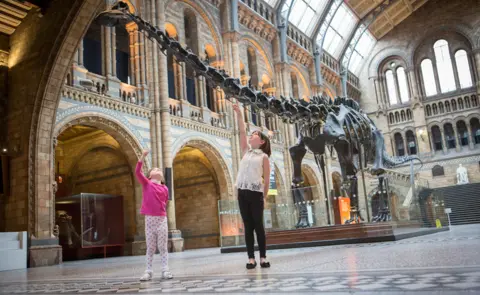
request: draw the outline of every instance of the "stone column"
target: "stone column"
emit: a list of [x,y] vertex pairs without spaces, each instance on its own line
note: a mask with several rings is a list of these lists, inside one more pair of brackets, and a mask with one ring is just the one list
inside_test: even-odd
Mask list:
[[77,53],[75,57],[74,62],[72,74],[73,75],[72,80],[73,86],[81,87],[80,84],[80,79],[86,79],[86,75],[88,71],[84,66],[84,48],[83,39],[82,39],[77,50]]
[[467,128],[468,136],[469,149],[472,150],[473,150],[475,146],[474,139],[474,135],[473,135],[470,123],[467,122],[466,124]]
[[116,31],[115,27],[112,27],[111,30],[111,47],[112,65],[112,76],[116,77],[117,72],[116,59]]
[[443,128],[441,128],[441,133],[442,143],[442,147],[444,154],[447,154],[448,153],[448,149],[447,144],[445,137],[445,132]]
[[393,71],[393,75],[395,88],[397,100],[396,99],[396,104],[402,104],[401,97],[400,89],[399,88],[398,77],[396,71]]
[[409,154],[408,144],[406,134],[404,134],[406,133],[402,134],[402,137],[404,149],[404,154],[407,155]]
[[[24,240],[22,246],[25,247],[29,246],[29,261],[30,267],[37,267],[58,264],[62,264],[62,246],[59,246],[58,237],[54,235],[55,219],[55,207],[54,202],[57,189],[57,182],[53,179],[49,179],[53,182],[47,182],[53,187],[40,196],[35,196],[36,200],[36,208],[34,208],[38,215],[35,221],[34,232],[30,232],[30,240],[27,245],[27,234],[23,235]],[[58,142],[56,137],[54,136],[52,146],[52,157],[53,161],[50,161],[50,167],[46,168],[46,173],[50,174],[50,176],[46,176],[53,178],[55,174],[55,149]]]
[[109,77],[112,76],[112,44],[111,39],[112,35],[111,30],[113,28],[107,27],[102,27],[104,37],[103,48],[105,57],[104,61],[105,67],[105,76]]
[[477,85],[476,83],[477,89],[477,93],[480,93],[480,48],[476,48],[478,49],[474,50],[474,56],[476,72],[476,77]]
[[451,62],[454,76],[456,89],[461,89],[460,81],[459,79],[457,66],[456,61],[454,56],[451,56]]
[[82,40],[80,42],[78,50],[78,64],[79,66],[83,66],[84,64],[84,46],[83,37]]
[[412,97],[410,98],[414,100],[419,100],[419,95],[418,86],[416,78],[415,70],[413,67],[409,69],[407,73],[410,83],[410,87],[411,91],[410,92]]
[[103,47],[105,59],[104,63],[105,65],[105,73],[107,85],[107,95],[114,97],[119,97],[119,91],[121,88],[120,80],[116,76],[116,64],[115,33],[115,28],[103,27],[104,31],[104,47]]
[[378,79],[379,78],[375,77],[373,79],[374,84],[374,88],[376,99],[377,104],[378,106],[382,106],[383,105],[382,96],[381,98],[380,93],[378,87]]
[[451,126],[453,127],[454,135],[456,146],[455,148],[457,152],[460,152],[461,150],[461,144],[459,140],[458,133],[456,125]]
[[386,107],[390,106],[390,102],[388,94],[386,91],[386,82],[385,77],[382,76],[379,80],[379,87],[381,95],[382,99],[383,97],[384,104]]
[[136,70],[136,61],[135,44],[136,40],[135,36],[136,32],[136,25],[132,23],[132,24],[126,26],[127,31],[129,34],[129,40],[130,44],[129,49],[130,47],[130,64],[131,80],[131,84],[137,87],[139,83],[138,78],[138,74]]
[[[229,60],[229,65],[225,67],[232,77],[240,78],[240,62],[238,41],[240,37],[239,31],[231,31],[229,32],[225,32],[223,36],[227,46],[228,51],[225,55],[230,53]],[[234,135],[231,142],[232,144],[232,165],[234,177],[236,177],[238,170],[238,166],[241,160],[240,153],[239,133],[238,126],[236,121],[236,117],[230,104],[227,104],[227,112],[231,120]],[[240,108],[243,116],[243,108]],[[238,18],[238,14],[234,16]]]
[[199,82],[201,97],[202,115],[206,123],[209,123],[211,119],[211,112],[212,112],[208,107],[207,97],[207,93],[206,80],[204,76],[199,76],[198,78]]
[[[168,203],[167,211],[169,234],[169,251],[174,252],[183,251],[183,238],[181,238],[181,232],[176,228],[175,201],[173,187],[173,178],[172,167],[173,163],[172,154],[172,146],[171,123],[169,109],[168,84],[168,73],[166,56],[162,54],[158,54],[159,62],[159,101],[161,120],[161,130],[163,161],[163,165],[165,173],[165,179],[170,192],[170,196],[171,200]],[[161,0],[156,0],[157,10],[157,25],[160,29],[165,27],[165,1]]]
[[441,91],[439,79],[438,72],[438,70],[436,66],[436,62],[434,61],[432,61],[432,65],[434,73],[435,82],[436,84],[436,89],[438,94],[442,93]]

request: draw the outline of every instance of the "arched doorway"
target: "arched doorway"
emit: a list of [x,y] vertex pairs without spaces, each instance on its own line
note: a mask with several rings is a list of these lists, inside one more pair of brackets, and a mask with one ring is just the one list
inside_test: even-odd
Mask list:
[[231,199],[233,189],[226,166],[220,155],[211,145],[199,140],[191,140],[181,147],[174,158],[173,165],[173,177],[175,201],[175,216],[177,228],[181,231],[184,239],[184,245],[185,249],[190,249],[214,247],[220,246],[220,230],[218,206],[218,201]]
[[304,181],[304,197],[307,204],[307,209],[309,213],[309,222],[314,226],[322,226],[327,224],[327,207],[324,195],[323,188],[320,184],[319,179],[316,174],[314,168],[306,164],[302,164],[302,173]]
[[[132,242],[135,236],[143,231],[143,218],[138,218],[137,208],[141,201],[141,187],[134,179],[133,171],[137,159],[135,151],[126,143],[127,139],[117,140],[118,134],[105,130],[96,123],[82,124],[83,118],[70,123],[59,130],[56,138],[54,172],[57,189],[55,195],[55,224],[58,228],[59,241],[63,249],[63,260],[70,260],[103,257],[104,253],[103,245],[110,245],[106,250],[107,255],[138,254],[132,248]],[[96,246],[91,249],[85,246]]]

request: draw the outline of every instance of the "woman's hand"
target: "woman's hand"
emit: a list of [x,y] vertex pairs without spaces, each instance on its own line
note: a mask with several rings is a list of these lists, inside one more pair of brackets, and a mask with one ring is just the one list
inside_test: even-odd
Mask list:
[[239,104],[233,104],[233,109],[237,115],[241,115],[241,111],[239,106],[237,105]]

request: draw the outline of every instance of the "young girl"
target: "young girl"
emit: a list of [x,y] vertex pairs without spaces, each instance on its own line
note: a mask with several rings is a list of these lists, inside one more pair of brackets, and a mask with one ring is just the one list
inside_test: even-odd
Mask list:
[[254,231],[256,232],[260,256],[260,264],[262,268],[270,267],[270,263],[266,261],[266,243],[265,232],[263,222],[264,198],[266,197],[269,188],[270,170],[269,158],[271,154],[271,150],[269,138],[262,133],[258,131],[253,132],[247,141],[247,138],[244,120],[238,105],[234,105],[233,108],[237,116],[240,134],[240,143],[242,159],[240,165],[236,183],[238,191],[238,199],[240,211],[244,223],[245,233],[245,238],[249,261],[246,265],[246,269],[253,269],[257,265],[254,254]]
[[168,236],[168,231],[166,209],[169,194],[167,186],[164,185],[164,179],[162,171],[158,168],[151,169],[148,173],[148,178],[142,174],[142,164],[149,151],[144,151],[141,158],[137,163],[135,173],[138,180],[142,184],[143,196],[141,214],[145,215],[145,230],[147,251],[146,256],[146,270],[144,274],[140,279],[142,281],[148,281],[152,279],[153,273],[152,267],[154,255],[158,246],[160,253],[162,267],[162,278],[170,279],[174,278],[168,269],[168,252],[167,248]]

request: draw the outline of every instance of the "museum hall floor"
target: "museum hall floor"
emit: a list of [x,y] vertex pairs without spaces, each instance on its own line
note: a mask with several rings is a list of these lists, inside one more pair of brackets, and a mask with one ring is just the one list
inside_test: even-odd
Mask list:
[[144,256],[124,257],[66,262],[58,266],[34,268],[0,273],[0,294],[31,293],[63,294],[78,293],[152,293],[234,293],[238,294],[269,293],[356,294],[480,294],[480,224],[453,226],[449,231],[392,242],[274,250],[266,253],[273,266],[269,269],[257,268],[253,270],[245,270],[246,253],[220,254],[219,248],[196,250],[170,254],[170,268],[176,278],[168,281],[162,280],[157,276],[149,283],[140,283],[138,279],[144,271]]

